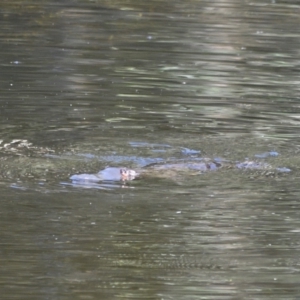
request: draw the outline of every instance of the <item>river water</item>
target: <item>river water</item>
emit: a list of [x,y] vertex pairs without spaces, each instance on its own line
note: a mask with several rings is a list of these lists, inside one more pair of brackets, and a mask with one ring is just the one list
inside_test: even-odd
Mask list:
[[[12,1],[1,2],[0,140],[1,246],[0,292],[7,299],[266,299],[296,299],[300,297],[299,277],[300,265],[299,160],[300,78],[299,74],[300,8],[298,1],[225,1],[99,1]],[[273,166],[271,170],[251,170],[223,169],[211,172],[155,172],[125,185],[117,182],[83,186],[71,184],[69,176],[78,173],[95,173],[107,166],[124,166],[147,171],[147,164],[193,159],[202,157],[220,158],[233,161],[260,160]],[[275,157],[259,158],[255,156],[272,151],[279,154]],[[276,172],[277,167],[289,168],[292,172]]]

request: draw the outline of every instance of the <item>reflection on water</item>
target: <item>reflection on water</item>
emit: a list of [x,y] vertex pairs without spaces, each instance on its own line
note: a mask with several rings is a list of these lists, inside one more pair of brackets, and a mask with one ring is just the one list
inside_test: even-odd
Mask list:
[[[276,299],[297,298],[299,294],[297,278],[298,266],[299,199],[298,176],[299,77],[297,72],[299,57],[299,4],[289,2],[193,1],[79,1],[58,4],[50,0],[38,3],[28,0],[19,5],[16,1],[2,2],[1,39],[0,153],[1,227],[2,274],[0,280],[2,294],[19,299],[79,298],[102,299],[189,299],[194,298],[217,299]],[[173,172],[151,176],[124,185],[117,183],[101,183],[96,186],[73,186],[69,179],[72,173],[96,173],[108,165],[142,168],[148,165],[202,157],[221,158],[225,160],[242,161],[248,158],[265,161],[274,168],[290,168],[292,172],[264,172],[257,170],[222,169],[215,172]]]

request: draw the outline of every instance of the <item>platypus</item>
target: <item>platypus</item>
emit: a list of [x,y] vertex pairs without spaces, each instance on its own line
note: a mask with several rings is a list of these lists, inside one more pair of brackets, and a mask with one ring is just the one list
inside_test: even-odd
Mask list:
[[[253,170],[257,169],[266,170],[271,170],[272,166],[267,163],[263,162],[250,161],[248,160],[241,162],[234,162],[222,160],[219,161],[207,159],[203,159],[202,161],[192,161],[168,163],[161,163],[148,165],[144,167],[137,172],[134,170],[122,167],[108,167],[96,174],[80,174],[71,176],[70,179],[74,182],[88,182],[111,181],[120,181],[124,182],[133,180],[140,176],[161,177],[167,178],[173,176],[177,172],[190,170],[194,172],[197,171],[200,173],[208,171],[214,171],[222,167],[233,168],[248,170]],[[278,172],[282,173],[290,172],[291,170],[287,168],[275,168]],[[173,173],[168,172],[173,170]]]

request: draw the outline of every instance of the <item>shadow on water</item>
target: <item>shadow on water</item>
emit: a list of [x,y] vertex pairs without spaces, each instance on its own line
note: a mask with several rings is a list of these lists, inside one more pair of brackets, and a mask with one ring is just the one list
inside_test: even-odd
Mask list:
[[[82,299],[193,299],[296,299],[300,294],[298,285],[299,211],[299,90],[299,6],[296,2],[224,1],[86,1],[21,1],[1,2],[1,64],[0,129],[1,253],[0,287],[2,294],[15,299]],[[166,170],[152,166],[200,161],[209,157],[222,162],[252,160],[268,164],[271,168],[250,170],[223,168],[210,172],[187,169]],[[142,172],[144,177],[125,184],[119,182],[75,183],[69,179],[72,174],[96,174],[107,166],[131,168]],[[275,157],[265,153],[279,153]]]

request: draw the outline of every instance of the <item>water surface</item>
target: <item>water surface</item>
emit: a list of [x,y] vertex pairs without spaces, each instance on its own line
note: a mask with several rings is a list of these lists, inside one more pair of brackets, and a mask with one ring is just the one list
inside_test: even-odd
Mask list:
[[[299,204],[299,84],[299,5],[292,1],[147,1],[66,1],[59,3],[50,0],[37,3],[33,1],[11,1],[2,3],[1,33],[0,160],[1,222],[1,262],[0,291],[10,299],[234,299],[294,299],[299,297]],[[291,168],[290,173],[227,169],[207,173],[189,172],[170,173],[165,176],[152,176],[123,185],[119,183],[106,184],[89,187],[72,186],[69,177],[76,173],[95,173],[109,165],[142,168],[149,164],[180,160],[190,158],[210,157],[236,161],[251,159],[265,161],[273,166]],[[270,151],[279,152],[277,157],[256,157]],[[27,140],[21,145],[13,139]]]

